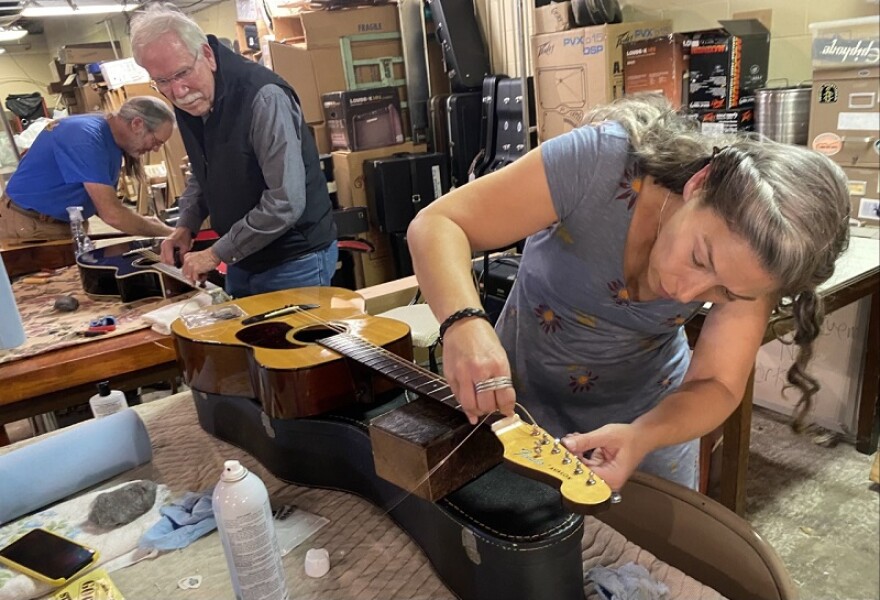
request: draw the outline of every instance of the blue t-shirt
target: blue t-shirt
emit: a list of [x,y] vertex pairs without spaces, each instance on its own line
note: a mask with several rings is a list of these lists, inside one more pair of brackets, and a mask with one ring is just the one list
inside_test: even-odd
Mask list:
[[527,239],[517,279],[496,328],[509,357],[516,381],[517,398],[546,430],[557,437],[575,431],[586,432],[612,422],[628,423],[649,410],[680,384],[689,365],[689,350],[682,325],[700,308],[701,302],[683,304],[670,300],[638,302],[629,297],[623,271],[624,247],[633,211],[639,199],[640,178],[626,132],[618,123],[606,122],[599,125],[583,127],[543,143],[541,149],[551,197],[560,221]]
[[84,219],[96,215],[96,209],[83,184],[96,183],[117,187],[122,161],[122,151],[113,138],[109,124],[103,115],[76,115],[59,120],[39,134],[8,183],[6,192],[16,205],[65,221],[69,221],[66,207],[71,206],[82,206]]

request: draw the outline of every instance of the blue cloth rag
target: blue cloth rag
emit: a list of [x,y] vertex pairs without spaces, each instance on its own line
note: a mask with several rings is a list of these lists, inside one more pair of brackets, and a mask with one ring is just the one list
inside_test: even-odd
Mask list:
[[147,531],[139,541],[139,548],[146,550],[171,550],[183,548],[216,528],[216,523],[212,509],[211,492],[198,493],[187,492],[182,499],[176,501],[160,509],[163,518]]
[[669,591],[667,586],[652,579],[648,571],[643,567],[631,561],[617,569],[612,569],[604,567],[595,567],[589,571],[588,577],[595,585],[596,590],[602,600],[664,600],[668,597]]

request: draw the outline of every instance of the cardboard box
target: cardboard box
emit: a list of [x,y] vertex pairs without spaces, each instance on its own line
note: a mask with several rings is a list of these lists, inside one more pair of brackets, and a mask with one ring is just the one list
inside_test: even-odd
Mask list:
[[117,60],[118,57],[122,57],[122,52],[119,42],[113,42],[116,48],[115,54],[111,42],[97,42],[95,43],[89,43],[61,46],[58,51],[58,60],[63,64],[84,64],[95,63],[105,61]]
[[671,34],[667,36],[645,40],[636,40],[625,43],[623,48],[624,58],[624,92],[628,95],[639,93],[659,93],[665,96],[676,109],[686,106],[689,80],[689,53],[681,34]]
[[353,36],[367,34],[379,34],[400,32],[397,6],[393,4],[375,7],[366,7],[329,11],[322,10],[301,12],[298,16],[301,20],[306,49],[310,49],[331,47],[339,51],[340,38],[346,36]]
[[[346,76],[337,39],[337,45],[332,48],[307,49],[303,44],[292,45],[269,42],[270,53],[273,70],[293,87],[299,97],[305,118],[307,123],[318,123],[324,121],[322,102],[321,96],[325,93],[347,89]],[[400,40],[379,41],[360,41],[352,44],[352,56],[354,60],[365,60],[404,55]],[[360,67],[355,70],[356,80],[360,83],[381,83],[383,75],[380,70],[367,67]],[[404,79],[403,66],[401,62],[395,66],[394,78]],[[399,97],[404,98],[405,91]]]
[[565,2],[556,2],[543,6],[535,8],[533,33],[536,35],[546,33],[551,33],[563,31],[571,29],[574,22],[572,11],[571,2],[567,1]]
[[757,19],[738,20],[719,21],[723,28],[686,33],[686,42],[690,49],[690,81],[688,106],[692,109],[700,110],[734,108],[754,105],[754,90],[763,87],[766,82],[769,57],[770,31]]
[[707,111],[696,113],[692,116],[700,123],[700,128],[703,133],[709,135],[718,135],[729,134],[744,131],[754,131],[754,109],[750,108],[741,108],[739,109],[728,109],[711,111]]
[[623,95],[623,45],[630,41],[654,38],[672,33],[672,24],[670,20],[611,24],[532,36],[532,53],[535,73],[538,131],[542,141],[562,134],[582,124],[585,113],[590,109]]
[[880,168],[880,67],[814,71],[808,140],[808,146],[824,154],[842,166]]
[[355,253],[353,257],[355,281],[358,289],[391,281],[397,278],[390,240],[388,234],[384,234],[375,229],[370,229],[369,231],[359,235],[358,237],[367,241],[375,248],[372,252],[364,253]]
[[880,227],[880,188],[880,169],[872,168],[842,167],[848,179],[848,185],[851,201],[851,217],[858,220],[862,225],[873,227]]
[[344,150],[357,151],[389,146],[403,143],[404,138],[400,114],[400,100],[395,87],[379,87],[365,90],[327,92],[322,97],[324,116],[329,132],[332,150]]
[[319,155],[331,154],[331,149],[329,133],[326,123],[325,122],[308,124],[309,129],[315,141]]
[[827,69],[837,69],[851,67],[867,67],[880,65],[880,16],[875,15],[866,17],[829,22],[811,23],[809,27],[813,36],[812,47],[812,65],[814,70]]

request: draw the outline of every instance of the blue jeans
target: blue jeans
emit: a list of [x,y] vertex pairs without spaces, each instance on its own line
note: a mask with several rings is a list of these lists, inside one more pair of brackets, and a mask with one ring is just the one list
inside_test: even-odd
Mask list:
[[236,298],[293,288],[329,285],[336,269],[338,254],[337,242],[333,241],[330,245],[321,250],[304,255],[294,260],[285,262],[260,273],[252,273],[232,265],[228,265],[225,286],[226,292]]

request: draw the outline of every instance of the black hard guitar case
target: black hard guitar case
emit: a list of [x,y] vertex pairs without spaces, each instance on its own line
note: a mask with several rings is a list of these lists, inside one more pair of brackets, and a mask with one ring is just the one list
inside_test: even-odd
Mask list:
[[360,404],[316,417],[296,419],[277,419],[266,416],[255,399],[205,394],[193,388],[193,395],[201,427],[207,432],[248,452],[279,478],[292,483],[348,491],[368,499],[390,515],[424,551],[442,581],[457,596],[465,600],[583,600],[583,571],[581,549],[584,519],[563,510],[557,490],[497,466],[437,502],[426,501],[379,478],[375,473],[367,425],[371,420],[403,404],[404,397],[395,392],[370,404]]
[[485,77],[491,70],[487,48],[482,38],[476,16],[473,0],[426,0],[436,27],[436,34],[441,44],[446,71],[450,79],[452,92],[457,92],[479,90]]
[[[532,79],[528,78],[528,89],[526,94],[522,93],[522,79],[502,78],[498,83],[496,90],[495,111],[493,128],[494,139],[491,145],[493,151],[491,159],[487,161],[486,167],[482,174],[493,172],[509,164],[526,153],[526,144],[527,135],[523,118],[523,104],[528,101],[529,113],[529,124],[535,124],[535,109]],[[537,141],[533,134],[530,147],[536,147]]]
[[467,183],[472,163],[479,153],[480,149],[481,101],[481,92],[450,94],[447,103],[450,164],[450,171],[452,186],[457,187]]

